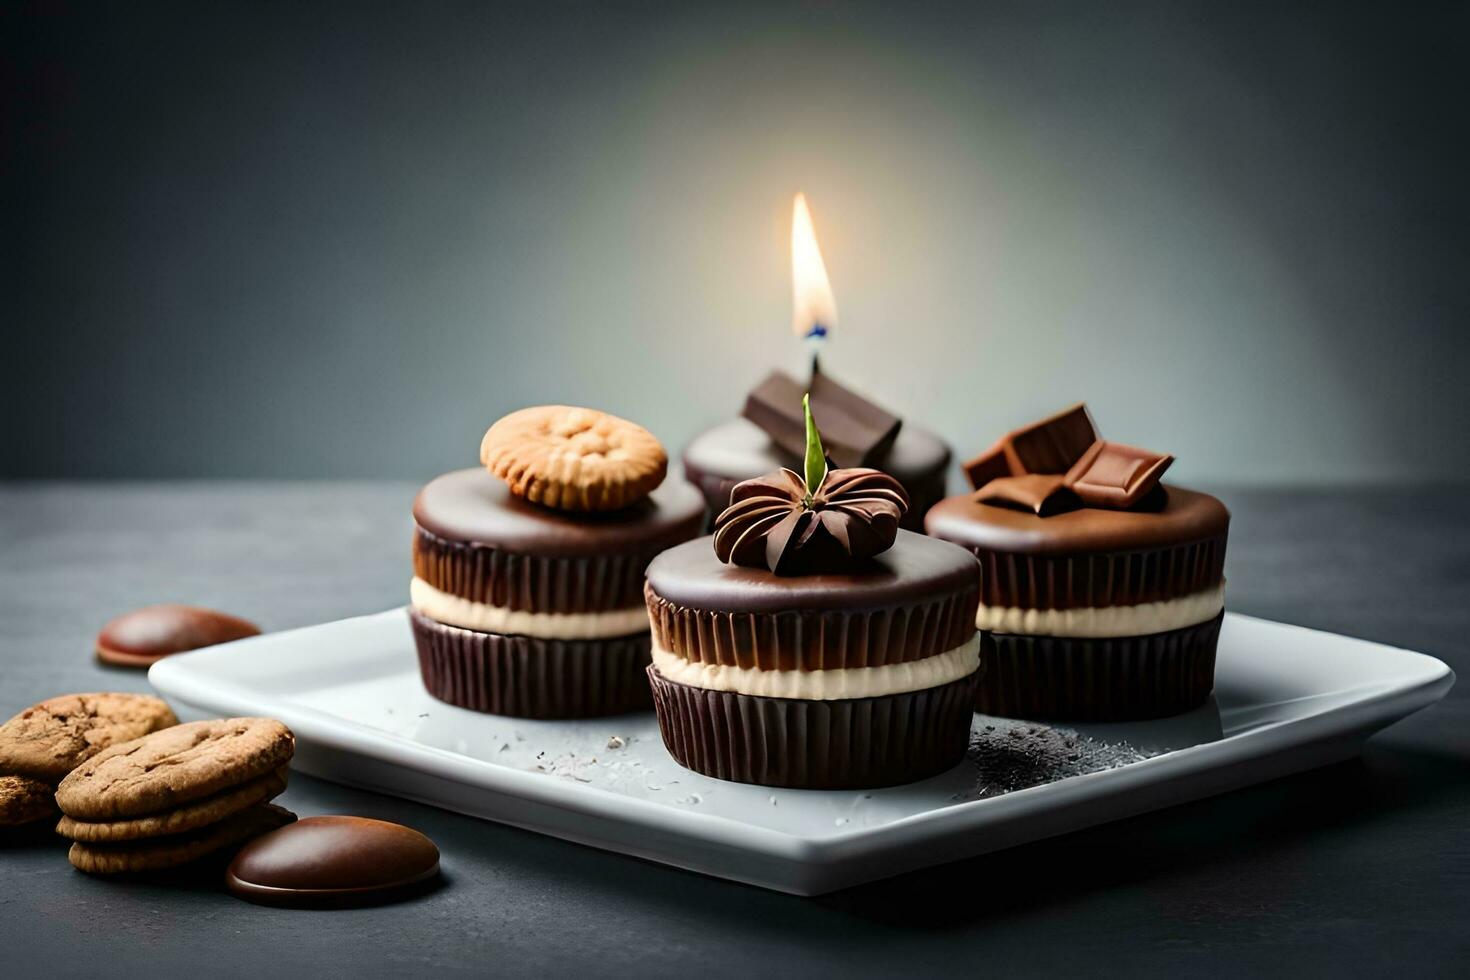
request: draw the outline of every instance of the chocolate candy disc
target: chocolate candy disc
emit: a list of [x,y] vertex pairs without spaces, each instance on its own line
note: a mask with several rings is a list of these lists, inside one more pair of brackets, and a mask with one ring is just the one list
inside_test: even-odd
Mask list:
[[255,903],[306,908],[375,904],[401,899],[427,888],[439,873],[439,850],[426,836],[408,827],[384,821],[350,816],[317,816],[304,819],[252,841],[239,852],[226,871],[226,884],[235,895]]
[[162,604],[142,608],[120,615],[106,624],[95,641],[95,651],[99,660],[117,666],[146,667],[165,656],[257,635],[262,631],[255,624],[231,615],[209,609],[176,604]]

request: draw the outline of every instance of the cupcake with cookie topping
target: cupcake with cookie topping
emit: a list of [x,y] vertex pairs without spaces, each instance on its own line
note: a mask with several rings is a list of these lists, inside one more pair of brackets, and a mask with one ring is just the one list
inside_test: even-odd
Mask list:
[[534,718],[587,717],[647,709],[650,697],[642,669],[649,663],[650,627],[642,596],[643,573],[654,555],[701,532],[704,500],[683,481],[664,481],[668,458],[656,438],[641,426],[595,410],[563,406],[540,406],[511,413],[488,429],[481,446],[482,467],[446,473],[425,485],[414,502],[413,578],[410,585],[410,617],[425,688],[438,700],[479,711]]
[[737,485],[711,536],[688,542],[659,555],[649,566],[646,597],[653,626],[653,662],[647,670],[665,746],[680,765],[716,778],[771,786],[832,789],[892,785],[932,776],[959,763],[966,751],[981,653],[975,622],[980,576],[978,562],[962,548],[900,529],[909,498],[895,478],[871,468],[830,468],[808,410],[806,474],[784,469]]

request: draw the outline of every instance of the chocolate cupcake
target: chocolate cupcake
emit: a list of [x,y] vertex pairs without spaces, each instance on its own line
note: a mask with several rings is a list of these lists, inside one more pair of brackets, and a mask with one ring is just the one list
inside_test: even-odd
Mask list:
[[932,509],[925,522],[929,534],[970,548],[984,569],[977,626],[993,634],[995,654],[977,691],[976,709],[987,714],[1040,719],[1109,721],[1158,717],[1184,712],[1205,702],[1213,687],[1215,655],[1224,602],[1223,567],[1230,514],[1215,497],[1158,482],[1174,457],[1102,440],[1083,404],[1007,435],[964,467],[977,491],[944,500]]
[[891,785],[928,777],[960,763],[968,744],[973,694],[980,667],[980,637],[974,625],[980,579],[977,561],[961,547],[898,529],[907,499],[896,479],[871,468],[831,469],[819,452],[808,456],[807,478],[785,469],[738,485],[713,537],[688,542],[659,555],[649,566],[646,597],[653,626],[653,662],[648,671],[664,744],[681,765],[716,778],[781,787],[849,788]]
[[703,522],[703,499],[681,480],[661,484],[667,465],[663,450],[647,431],[621,419],[584,409],[548,406],[515,413],[490,428],[481,451],[486,468],[454,471],[429,482],[415,499],[410,617],[425,688],[438,699],[478,711],[537,718],[596,716],[648,708],[651,698],[642,672],[649,661],[650,633],[642,593],[644,570],[655,554],[698,534]]
[[807,388],[783,372],[775,372],[748,394],[742,415],[699,434],[685,449],[682,460],[685,476],[704,493],[712,519],[729,505],[731,492],[736,484],[782,468],[800,468],[805,439],[802,411],[803,392],[809,388],[813,413],[823,432],[827,451],[838,466],[876,468],[896,478],[910,500],[901,527],[920,532],[926,511],[945,495],[951,450],[936,434],[911,423],[905,422],[815,368]]

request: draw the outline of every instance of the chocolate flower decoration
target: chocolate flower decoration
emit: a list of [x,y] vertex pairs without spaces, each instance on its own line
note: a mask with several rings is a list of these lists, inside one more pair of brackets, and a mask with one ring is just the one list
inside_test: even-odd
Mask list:
[[877,555],[893,545],[901,518],[909,504],[905,491],[893,477],[872,468],[827,469],[814,492],[796,472],[784,468],[778,472],[742,482],[732,490],[731,505],[717,517],[713,546],[720,561],[747,567],[768,568],[777,574],[838,570]]
[[795,573],[845,568],[891,548],[908,501],[902,486],[890,476],[871,468],[832,469],[811,412],[809,395],[803,399],[806,432],[805,477],[787,469],[740,483],[732,490],[731,505],[717,517],[713,544],[720,561],[756,568],[765,567],[776,573]]

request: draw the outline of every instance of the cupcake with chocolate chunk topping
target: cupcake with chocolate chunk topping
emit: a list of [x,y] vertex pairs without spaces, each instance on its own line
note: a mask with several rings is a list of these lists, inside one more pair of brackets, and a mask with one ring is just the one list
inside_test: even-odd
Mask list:
[[481,448],[483,468],[454,471],[429,482],[415,500],[410,616],[425,687],[438,700],[481,711],[538,718],[595,716],[648,708],[650,695],[642,671],[649,661],[650,632],[642,591],[645,567],[656,553],[700,533],[704,501],[684,481],[663,482],[668,460],[659,442],[644,428],[598,411],[561,406],[544,406],[515,412],[490,427]]
[[897,480],[874,469],[828,467],[808,411],[809,448],[804,476],[785,469],[737,485],[712,537],[688,542],[661,554],[649,565],[646,597],[653,626],[653,664],[647,669],[665,745],[680,765],[717,778],[782,787],[847,788],[893,785],[934,775],[960,762],[966,750],[981,652],[975,621],[980,576],[978,564],[963,548],[899,529],[908,500]]
[[1213,688],[1215,653],[1224,607],[1224,560],[1230,513],[1216,497],[1159,482],[1174,457],[1101,439],[1085,406],[1079,405],[1011,433],[965,465],[976,492],[940,501],[925,519],[928,534],[968,547],[984,568],[978,626],[994,633],[995,655],[977,694],[976,708],[983,713],[1026,718],[1072,720],[1129,720],[1177,714],[1203,704]]

